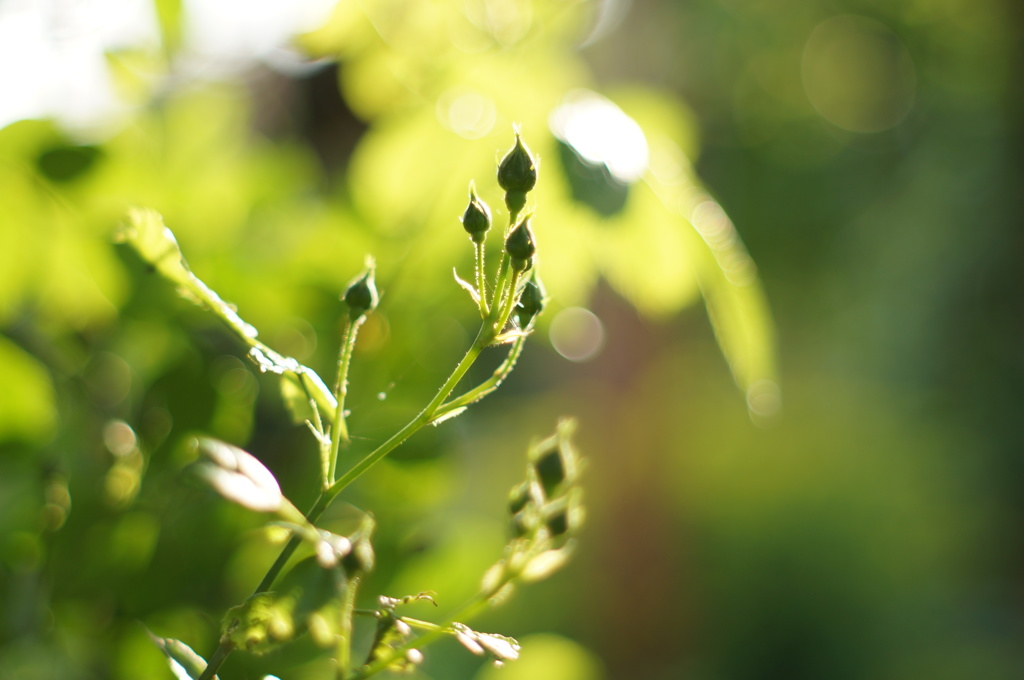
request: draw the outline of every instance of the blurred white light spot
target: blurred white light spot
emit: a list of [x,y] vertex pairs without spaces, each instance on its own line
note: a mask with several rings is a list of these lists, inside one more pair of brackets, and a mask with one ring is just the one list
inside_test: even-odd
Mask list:
[[336,4],[335,0],[292,0],[288,3],[277,0],[185,0],[185,29],[187,48],[200,62],[214,73],[247,65],[251,60],[273,58],[296,34],[314,29],[327,19],[332,8]]
[[135,433],[131,427],[125,422],[121,420],[112,420],[107,423],[103,430],[103,437],[104,443],[110,452],[117,457],[123,457],[128,455],[136,449],[137,443],[137,438]]
[[550,343],[560,355],[573,362],[585,362],[594,358],[600,351],[604,343],[604,328],[597,316],[587,309],[578,307],[570,307],[558,313],[552,321],[549,332]]
[[478,139],[488,134],[492,130],[497,118],[496,107],[491,99],[475,92],[455,91],[449,90],[439,98],[436,107],[437,116],[441,123],[458,135],[467,139]]
[[595,165],[604,164],[615,178],[626,185],[641,178],[648,167],[649,149],[645,136],[639,125],[610,100],[593,92],[580,90],[569,94],[563,104],[556,108],[550,116],[549,125],[554,135],[572,148],[586,161]]
[[12,1],[0,2],[0,62],[6,65],[0,72],[0,127],[25,118],[54,118],[75,131],[91,132],[125,111],[128,107],[116,96],[104,53],[133,48],[155,48],[159,43],[159,32],[152,4],[147,0],[93,0],[89,2],[60,0]]

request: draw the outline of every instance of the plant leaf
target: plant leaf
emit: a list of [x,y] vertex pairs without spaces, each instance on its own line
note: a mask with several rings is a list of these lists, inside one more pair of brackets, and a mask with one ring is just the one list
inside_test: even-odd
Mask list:
[[[171,638],[162,638],[149,632],[150,637],[167,657],[171,671],[178,680],[198,680],[207,666],[207,662],[184,642]],[[218,680],[216,675],[213,680]]]
[[308,419],[308,398],[299,409],[295,409],[293,395],[296,390],[314,400],[324,419],[332,423],[336,407],[336,399],[316,372],[290,357],[283,356],[258,340],[256,328],[242,319],[234,307],[226,302],[191,271],[171,230],[165,226],[161,215],[152,209],[136,208],[129,212],[128,221],[115,236],[116,240],[127,244],[167,279],[178,286],[179,292],[220,317],[242,342],[250,347],[248,355],[261,371],[274,373],[293,383],[291,391],[284,391],[283,396],[298,423]]
[[495,660],[501,662],[515,660],[519,657],[520,644],[513,638],[496,634],[478,632],[461,623],[456,622],[451,625],[451,630],[458,641],[475,655],[491,654]]
[[223,496],[251,510],[259,512],[276,512],[283,506],[284,498],[274,475],[256,458],[240,448],[213,439],[203,438],[199,440],[199,449],[208,459],[198,464],[198,473]]

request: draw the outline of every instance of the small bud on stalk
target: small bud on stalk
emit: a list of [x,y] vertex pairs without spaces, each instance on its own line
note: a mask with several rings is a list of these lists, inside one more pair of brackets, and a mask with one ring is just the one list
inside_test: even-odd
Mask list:
[[478,244],[483,243],[487,232],[491,226],[491,216],[490,209],[484,201],[478,198],[474,188],[471,184],[470,189],[470,201],[462,218],[462,223],[464,228],[474,242]]
[[514,311],[517,323],[520,329],[526,329],[536,316],[542,311],[544,304],[544,293],[542,288],[534,278],[526,282]]
[[529,215],[513,229],[506,239],[504,248],[510,257],[513,271],[524,271],[530,267],[530,261],[536,250],[532,232],[529,225]]
[[513,219],[522,209],[525,205],[527,193],[533,189],[537,180],[537,171],[536,164],[528,148],[523,144],[520,136],[517,131],[515,144],[500,162],[497,175],[498,183],[506,193],[505,199],[506,205]]
[[374,266],[371,261],[364,273],[352,282],[345,291],[342,298],[349,308],[349,318],[353,322],[376,308],[378,301],[378,295],[374,280]]

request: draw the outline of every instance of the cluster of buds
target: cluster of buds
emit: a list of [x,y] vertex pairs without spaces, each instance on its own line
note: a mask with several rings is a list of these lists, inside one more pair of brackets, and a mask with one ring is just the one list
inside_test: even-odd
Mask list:
[[[525,205],[527,193],[535,187],[537,180],[537,170],[535,160],[517,132],[514,146],[504,157],[499,165],[497,176],[499,185],[505,192],[505,202],[510,214],[510,223],[514,224],[517,217]],[[511,264],[514,271],[526,271],[532,266],[532,258],[536,250],[529,222],[531,216],[527,216],[512,228],[505,241],[505,249],[511,259]]]
[[516,579],[528,582],[545,578],[565,563],[571,551],[572,539],[582,525],[583,517],[582,493],[579,484],[581,466],[578,454],[571,440],[575,425],[573,420],[561,421],[554,435],[533,445],[528,454],[527,479],[512,490],[508,505],[511,539],[504,559],[491,570],[491,583],[485,579],[485,586],[499,587],[502,581],[509,583]]
[[[505,192],[505,203],[509,212],[509,227],[504,237],[503,247],[504,253],[502,265],[493,289],[493,299],[489,299],[484,268],[484,242],[492,224],[491,209],[477,194],[474,184],[470,185],[469,202],[462,216],[462,225],[476,247],[476,288],[460,280],[477,302],[484,318],[493,310],[493,320],[500,321],[498,330],[511,316],[520,329],[525,329],[541,310],[543,303],[543,290],[536,276],[524,284],[520,285],[526,273],[532,269],[537,248],[531,226],[532,213],[518,219],[526,203],[526,196],[537,184],[537,163],[517,131],[514,144],[499,163],[497,174],[498,183]],[[511,271],[511,285],[505,277],[506,271]]]
[[570,439],[575,425],[570,421],[563,421],[554,435],[532,446],[529,453],[527,479],[512,490],[509,502],[510,523],[513,539],[525,539],[529,542],[542,541],[563,541],[577,529],[582,521],[582,508],[579,497],[578,482],[580,470],[579,458]]

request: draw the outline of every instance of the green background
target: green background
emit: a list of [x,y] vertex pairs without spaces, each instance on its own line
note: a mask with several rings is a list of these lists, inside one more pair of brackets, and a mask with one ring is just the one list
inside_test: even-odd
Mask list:
[[[145,628],[211,653],[222,613],[248,595],[275,555],[259,516],[231,505],[183,475],[192,436],[203,433],[241,445],[265,462],[300,508],[312,503],[318,473],[314,440],[288,417],[273,377],[257,375],[219,321],[181,298],[112,236],[132,204],[161,211],[195,272],[239,310],[268,344],[331,377],[343,311],[336,297],[372,253],[377,259],[382,306],[364,327],[351,371],[353,455],[368,452],[423,406],[472,339],[475,311],[450,271],[469,277],[473,254],[458,222],[470,179],[494,209],[502,207],[493,172],[517,122],[541,160],[535,226],[551,307],[507,385],[467,414],[416,436],[341,499],[376,514],[378,567],[366,590],[400,596],[431,589],[443,607],[455,607],[472,592],[503,546],[505,493],[521,477],[525,447],[567,414],[579,418],[579,446],[586,458],[587,523],[571,566],[474,623],[478,629],[517,636],[524,644],[522,660],[495,670],[453,643],[430,647],[422,674],[435,678],[935,679],[1019,677],[1024,660],[1021,584],[1021,305],[1022,9],[1012,0],[711,0],[401,2],[343,2],[327,26],[297,43],[330,63],[302,77],[258,67],[212,81],[168,81],[182,47],[187,7],[159,1],[163,49],[108,54],[108,64],[133,113],[98,135],[69,132],[53,121],[18,121],[0,131],[0,676],[31,679],[172,677]],[[652,151],[652,174],[625,188],[583,165],[550,134],[547,116],[579,87],[606,95],[642,126]],[[570,306],[586,306],[603,322],[605,346],[590,362],[567,362],[549,343],[549,322]],[[263,659],[232,656],[221,677],[321,678],[325,667],[298,649]],[[701,185],[722,204],[741,238],[711,249],[682,205]],[[459,128],[449,105],[467,92],[489,103],[489,118]],[[737,284],[728,267],[748,251],[760,276]],[[601,8],[626,11],[607,33],[596,33]],[[430,617],[430,605],[416,604],[409,614]],[[623,193],[621,208],[600,202]]]

